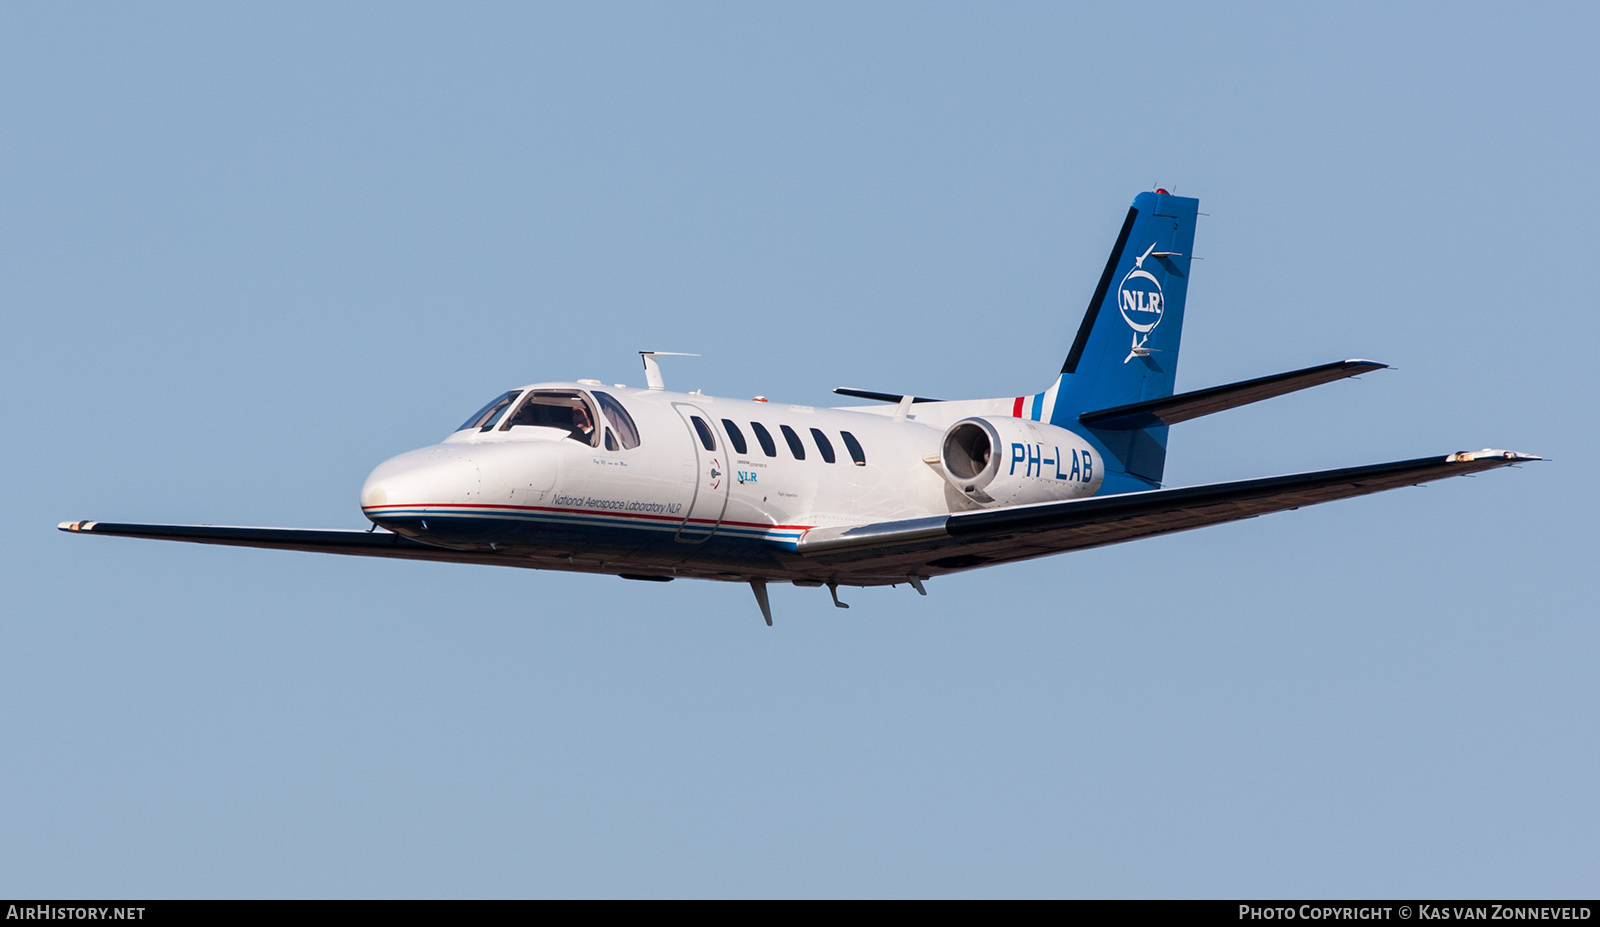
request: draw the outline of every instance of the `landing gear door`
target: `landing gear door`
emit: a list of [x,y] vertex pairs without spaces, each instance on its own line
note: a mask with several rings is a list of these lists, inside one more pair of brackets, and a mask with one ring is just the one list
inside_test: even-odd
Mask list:
[[729,459],[721,438],[717,433],[711,416],[696,406],[685,403],[673,403],[682,419],[693,451],[695,465],[693,498],[674,539],[683,543],[701,543],[715,533],[725,513],[729,491],[727,468]]

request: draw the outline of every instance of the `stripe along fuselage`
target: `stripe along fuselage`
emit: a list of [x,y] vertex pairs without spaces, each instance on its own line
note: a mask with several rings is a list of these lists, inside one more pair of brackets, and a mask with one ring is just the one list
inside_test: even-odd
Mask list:
[[976,508],[945,479],[936,461],[946,426],[967,414],[1010,415],[1012,399],[918,404],[902,419],[892,407],[836,409],[720,398],[652,389],[603,388],[591,383],[542,383],[509,392],[441,443],[394,457],[373,470],[361,492],[362,510],[375,524],[431,545],[526,556],[532,566],[664,579],[676,576],[740,579],[758,575],[775,579],[862,584],[905,582],[903,575],[845,577],[795,554],[796,544],[810,530],[941,515]]

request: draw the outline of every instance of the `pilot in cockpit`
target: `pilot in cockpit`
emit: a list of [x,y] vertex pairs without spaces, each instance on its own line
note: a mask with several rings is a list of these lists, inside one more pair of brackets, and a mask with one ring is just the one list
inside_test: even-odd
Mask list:
[[590,440],[594,430],[592,421],[586,409],[581,406],[573,406],[571,415],[575,436],[581,435],[585,441]]

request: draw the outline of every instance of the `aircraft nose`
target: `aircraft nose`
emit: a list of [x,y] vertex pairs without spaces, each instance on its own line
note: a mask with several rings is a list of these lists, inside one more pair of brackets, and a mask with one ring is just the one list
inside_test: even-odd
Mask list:
[[436,446],[406,453],[383,462],[369,474],[360,491],[360,505],[369,519],[380,524],[388,518],[434,506],[472,501],[478,494],[479,475],[474,462],[456,449]]

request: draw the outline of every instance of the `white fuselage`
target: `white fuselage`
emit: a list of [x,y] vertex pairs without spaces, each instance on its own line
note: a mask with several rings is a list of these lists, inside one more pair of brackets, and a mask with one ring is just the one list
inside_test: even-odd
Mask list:
[[[966,415],[1010,415],[1009,400],[918,403],[902,419],[894,406],[834,409],[649,390],[601,387],[588,382],[536,384],[523,389],[517,404],[539,395],[570,406],[586,405],[599,429],[587,432],[541,424],[514,424],[510,411],[480,427],[463,428],[436,445],[393,457],[372,471],[361,491],[362,511],[376,524],[428,544],[524,554],[537,566],[666,578],[677,575],[732,578],[758,569],[780,579],[903,582],[903,577],[839,577],[809,566],[795,551],[799,539],[814,529],[913,519],[978,508],[949,478],[938,462],[946,427]],[[1062,497],[1092,494],[1100,481],[1086,479],[1060,489]],[[629,421],[608,420],[596,397],[622,405]]]

